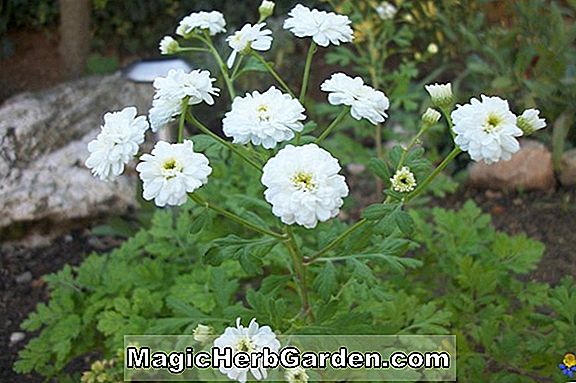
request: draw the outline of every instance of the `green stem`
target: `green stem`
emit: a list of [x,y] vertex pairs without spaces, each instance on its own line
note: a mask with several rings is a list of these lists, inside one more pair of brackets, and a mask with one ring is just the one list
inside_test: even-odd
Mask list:
[[294,98],[296,98],[294,93],[286,83],[275,70],[261,55],[254,51],[252,51],[252,55],[260,61],[268,72],[271,74],[284,90],[286,92],[292,96]]
[[210,51],[216,60],[218,64],[221,73],[223,77],[229,94],[232,101],[235,97],[235,92],[232,80],[231,79],[226,65],[222,59],[220,55],[214,46],[211,38],[208,31],[204,31],[205,38],[201,38],[198,36],[208,47]]
[[316,140],[315,143],[318,144],[324,140],[331,132],[347,115],[350,109],[349,107],[345,107],[340,113],[333,121],[322,133]]
[[285,231],[289,241],[285,242],[293,261],[295,274],[297,278],[302,304],[302,313],[307,316],[313,321],[313,314],[309,302],[306,278],[306,268],[304,264],[303,257],[297,245],[291,226],[287,226]]
[[188,97],[187,97],[183,100],[183,104],[179,122],[178,135],[178,141],[176,142],[180,143],[183,142],[184,135],[185,121],[188,108]]
[[267,235],[275,238],[281,240],[285,240],[287,239],[286,235],[280,234],[259,226],[248,221],[235,214],[228,211],[220,207],[214,205],[205,200],[197,194],[189,194],[190,198],[199,205],[208,208],[225,217],[242,225],[247,228],[259,233]]
[[456,146],[447,156],[422,183],[419,184],[416,189],[409,194],[405,198],[405,202],[407,202],[414,198],[424,191],[425,189],[430,183],[441,171],[445,169],[448,164],[458,155],[461,153],[461,149]]
[[178,51],[179,52],[189,52],[187,51],[196,52],[210,52],[210,50],[205,48],[191,47],[180,47]]
[[232,73],[230,76],[232,82],[236,79],[237,73],[240,67],[244,57],[243,55],[240,55],[233,68]]
[[407,156],[409,152],[415,145],[421,136],[422,136],[429,126],[427,125],[423,125],[419,131],[412,139],[406,148],[404,149],[399,161],[398,165],[396,170],[398,171],[403,166]]
[[191,113],[187,113],[187,117],[190,122],[197,127],[200,131],[209,136],[242,158],[242,159],[260,172],[262,172],[261,166],[236,147],[231,143],[223,139],[214,133],[194,117]]
[[313,56],[316,50],[316,43],[312,40],[308,51],[304,69],[303,77],[302,82],[299,99],[300,103],[303,104],[306,95],[310,74],[310,70]]
[[319,258],[331,250],[335,247],[346,238],[355,231],[365,225],[369,221],[363,218],[351,226],[332,241],[322,249],[310,257],[310,260],[306,263],[309,264],[318,258]]

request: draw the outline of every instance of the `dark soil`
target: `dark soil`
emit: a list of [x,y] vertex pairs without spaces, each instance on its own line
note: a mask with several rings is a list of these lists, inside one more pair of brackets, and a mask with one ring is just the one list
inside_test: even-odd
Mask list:
[[[107,251],[119,245],[120,241],[112,238],[90,236],[89,230],[79,230],[52,241],[50,246],[32,249],[12,247],[0,251],[0,347],[3,351],[0,357],[0,382],[15,382],[30,383],[43,382],[42,378],[36,375],[19,375],[12,371],[12,366],[19,352],[34,334],[26,334],[26,338],[14,345],[10,345],[10,334],[20,331],[20,324],[35,307],[38,303],[48,301],[49,293],[42,278],[44,275],[58,271],[66,265],[78,265],[89,254],[94,251],[102,252]],[[21,278],[26,273],[33,275],[29,281],[19,283],[17,279]]]

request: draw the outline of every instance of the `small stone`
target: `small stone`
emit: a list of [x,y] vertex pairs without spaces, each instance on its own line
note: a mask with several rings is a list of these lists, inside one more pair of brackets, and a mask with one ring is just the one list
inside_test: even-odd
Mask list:
[[346,168],[349,173],[353,175],[358,175],[364,172],[366,168],[365,165],[361,164],[353,163],[349,163]]
[[64,241],[67,243],[72,242],[74,238],[73,237],[72,235],[65,235],[64,237]]
[[533,140],[523,140],[521,143],[521,149],[508,161],[501,161],[491,165],[487,165],[482,162],[478,162],[471,165],[469,173],[469,182],[473,187],[497,190],[543,190],[547,191],[553,189],[556,183],[553,170],[552,157],[551,153],[543,144]]
[[30,282],[32,279],[32,273],[29,271],[27,271],[15,277],[15,279],[16,283],[20,284],[24,284]]
[[10,345],[12,346],[24,340],[25,338],[25,333],[21,332],[13,332],[10,336]]
[[561,160],[561,164],[559,178],[562,185],[567,186],[576,185],[576,149],[572,149],[563,153]]

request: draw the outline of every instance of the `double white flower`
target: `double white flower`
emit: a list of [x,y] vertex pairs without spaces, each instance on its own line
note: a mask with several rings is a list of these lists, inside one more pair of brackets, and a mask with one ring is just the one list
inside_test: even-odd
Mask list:
[[190,14],[190,15],[183,18],[176,30],[176,34],[184,37],[188,37],[192,33],[204,30],[207,30],[210,35],[214,35],[226,31],[225,26],[226,22],[222,13],[217,11],[207,12],[203,11]]
[[86,166],[91,169],[93,175],[98,177],[103,180],[108,181],[121,174],[124,170],[125,166],[132,158],[138,152],[139,146],[145,140],[145,133],[149,126],[145,116],[137,116],[137,111],[135,107],[128,107],[118,112],[109,112],[104,115],[104,125],[101,127],[101,131],[95,140],[91,141],[88,145],[89,156],[85,163]]
[[336,73],[331,76],[331,78],[323,82],[320,89],[329,93],[328,100],[332,105],[347,105],[351,107],[351,113],[352,117],[358,120],[365,118],[375,125],[384,121],[387,116],[385,112],[389,106],[389,101],[384,93],[364,84],[363,80],[359,77],[352,78],[343,73]]
[[314,228],[319,221],[323,222],[336,216],[343,203],[343,199],[350,192],[343,176],[338,174],[341,168],[337,160],[330,153],[314,144],[308,144],[296,147],[289,144],[267,162],[263,169],[262,182],[267,189],[264,194],[266,199],[272,206],[272,212],[288,225],[296,223],[307,228]]
[[210,72],[206,70],[195,70],[187,74],[182,70],[171,69],[166,77],[159,77],[155,79],[153,85],[156,90],[151,108],[149,112],[150,121],[152,129],[155,132],[170,122],[181,113],[184,99],[187,98],[189,105],[198,104],[204,102],[210,105],[214,104],[213,96],[218,96],[220,90],[211,85],[216,80],[210,77]]
[[[278,352],[280,348],[280,343],[269,326],[264,326],[260,327],[256,320],[252,319],[248,327],[243,326],[238,318],[236,323],[236,327],[228,327],[221,336],[214,340],[214,346],[222,350],[227,347],[231,348],[233,355],[239,352],[245,352],[249,354],[257,352],[263,352],[264,347],[273,352]],[[241,368],[234,366],[230,367],[220,366],[218,369],[230,379],[245,383],[248,378],[249,371],[256,380],[266,379],[267,375],[267,371],[262,366],[262,360],[261,358],[259,367]]]
[[136,168],[143,183],[143,199],[148,200],[154,199],[155,204],[161,207],[167,205],[181,205],[186,202],[187,194],[193,192],[207,182],[207,178],[212,170],[206,157],[202,154],[194,152],[192,141],[186,140],[182,143],[172,144],[161,141],[157,143],[150,154],[145,154],[140,157],[141,161]]
[[289,18],[284,21],[284,29],[290,30],[296,37],[312,37],[313,41],[320,46],[325,47],[330,44],[337,45],[341,43],[350,42],[353,40],[353,29],[350,27],[351,21],[347,16],[337,14],[330,12],[320,11],[316,9],[310,9],[298,3],[289,13]]
[[304,126],[300,121],[305,119],[304,108],[299,101],[271,86],[271,88],[262,94],[257,91],[247,94],[243,97],[236,97],[233,102],[231,111],[226,114],[223,120],[223,131],[226,136],[233,137],[233,142],[243,144],[251,142],[255,145],[261,145],[266,149],[274,148],[278,143],[292,139],[295,132],[301,132]]
[[249,24],[244,25],[241,29],[225,39],[233,50],[227,61],[227,65],[230,69],[234,64],[234,62],[238,53],[247,54],[251,49],[259,51],[266,51],[271,48],[272,40],[272,31],[268,29],[261,30],[266,26],[265,22],[253,25]]
[[462,150],[467,151],[472,159],[476,161],[483,161],[488,164],[494,163],[503,160],[509,160],[513,154],[519,150],[520,146],[516,137],[522,136],[523,132],[516,124],[516,116],[511,112],[507,101],[497,97],[488,97],[482,94],[481,101],[472,97],[470,104],[458,105],[451,115],[453,122],[453,130],[456,134],[455,142]]

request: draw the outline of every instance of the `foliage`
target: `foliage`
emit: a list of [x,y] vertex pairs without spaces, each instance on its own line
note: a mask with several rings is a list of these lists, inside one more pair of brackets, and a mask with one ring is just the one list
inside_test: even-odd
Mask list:
[[[41,330],[40,335],[29,343],[15,366],[18,372],[36,371],[47,376],[58,376],[70,361],[89,352],[98,351],[106,358],[112,358],[122,346],[123,334],[190,334],[198,323],[210,324],[218,328],[226,326],[232,317],[255,318],[285,333],[436,334],[456,333],[458,337],[458,377],[465,381],[489,381],[528,382],[555,375],[558,352],[568,347],[575,325],[576,289],[569,278],[553,289],[544,284],[518,278],[534,269],[543,254],[543,245],[522,235],[510,236],[493,230],[488,217],[470,201],[458,212],[438,208],[413,212],[410,216],[416,227],[412,240],[406,240],[388,219],[374,225],[369,252],[356,253],[358,245],[350,241],[347,252],[353,256],[323,260],[309,269],[316,293],[311,296],[315,322],[306,325],[298,316],[299,298],[292,277],[281,270],[288,259],[271,243],[248,237],[246,233],[227,227],[214,215],[201,213],[202,208],[187,205],[177,211],[157,211],[150,230],[143,230],[110,254],[92,254],[78,267],[67,267],[46,279],[52,292],[49,304],[40,304],[23,325],[27,331]],[[342,224],[335,222],[321,229],[326,237]],[[369,219],[380,219],[373,207],[365,213]],[[206,238],[219,238],[207,246]],[[236,204],[248,202],[235,197]]]

